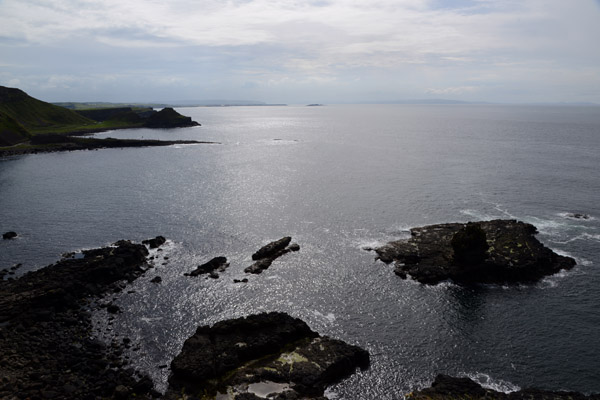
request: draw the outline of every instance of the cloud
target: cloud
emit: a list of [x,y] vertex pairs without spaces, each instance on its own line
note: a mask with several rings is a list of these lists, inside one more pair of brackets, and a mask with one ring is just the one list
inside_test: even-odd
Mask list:
[[[317,82],[320,78],[331,82],[360,81],[363,85],[384,86],[382,79],[394,79],[401,74],[412,79],[403,86],[421,85],[420,93],[435,95],[461,95],[489,94],[473,81],[487,82],[485,87],[492,88],[506,82],[524,82],[534,70],[541,76],[551,71],[577,72],[597,68],[600,63],[600,53],[595,42],[600,35],[600,8],[595,0],[580,0],[576,3],[559,0],[506,0],[501,2],[485,0],[376,0],[368,2],[353,0],[229,0],[159,0],[1,0],[0,5],[0,24],[3,28],[0,49],[5,64],[30,64],[20,72],[15,69],[8,70],[14,77],[26,82],[25,75],[32,70],[36,51],[48,54],[47,66],[56,65],[58,70],[48,71],[48,75],[59,75],[60,56],[79,66],[80,75],[88,68],[99,74],[99,66],[124,76],[133,71],[177,76],[178,80],[193,79],[201,74],[216,81],[254,82],[250,85],[239,84],[241,89],[252,90],[278,82]],[[72,74],[76,68],[65,64]]]

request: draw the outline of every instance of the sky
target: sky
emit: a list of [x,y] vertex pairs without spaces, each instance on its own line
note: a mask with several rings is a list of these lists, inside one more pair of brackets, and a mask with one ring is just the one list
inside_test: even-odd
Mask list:
[[0,0],[0,85],[24,89],[28,94],[46,101],[160,102],[211,99],[253,100],[271,103],[352,103],[422,99],[444,99],[506,103],[587,102],[600,103],[600,0],[184,0]]

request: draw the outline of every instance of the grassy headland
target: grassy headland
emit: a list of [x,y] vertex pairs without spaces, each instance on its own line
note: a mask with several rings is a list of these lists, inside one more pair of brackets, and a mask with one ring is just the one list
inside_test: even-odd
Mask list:
[[[106,107],[76,111],[35,99],[19,89],[0,86],[0,155],[7,152],[11,154],[35,151],[56,151],[66,147],[98,148],[103,147],[119,147],[120,142],[125,147],[148,145],[161,145],[156,143],[144,144],[140,141],[127,141],[127,143],[114,139],[110,144],[104,145],[97,143],[98,139],[86,139],[68,140],[63,137],[78,135],[82,135],[109,130],[143,127],[156,128],[168,128],[192,126],[200,125],[190,118],[181,115],[171,108],[165,108],[158,112],[149,107]],[[48,135],[52,136],[51,140],[41,138]]]

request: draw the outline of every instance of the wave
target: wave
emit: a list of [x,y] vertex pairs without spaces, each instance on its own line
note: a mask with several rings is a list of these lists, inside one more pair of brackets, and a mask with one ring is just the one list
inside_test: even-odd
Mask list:
[[492,378],[490,375],[480,372],[474,373],[465,373],[461,375],[469,378],[481,385],[482,387],[504,393],[509,393],[519,391],[521,388],[513,383],[499,379]]

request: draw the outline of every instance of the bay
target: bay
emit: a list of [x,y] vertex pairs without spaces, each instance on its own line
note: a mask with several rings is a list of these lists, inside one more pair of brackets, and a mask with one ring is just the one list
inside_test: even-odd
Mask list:
[[[197,326],[261,311],[284,311],[306,321],[314,330],[366,348],[371,354],[372,366],[330,389],[332,397],[347,399],[394,399],[429,384],[436,373],[463,374],[504,390],[530,386],[600,393],[600,343],[595,336],[600,323],[599,271],[600,255],[600,108],[572,106],[422,105],[336,105],[326,106],[179,108],[204,126],[171,130],[138,129],[103,133],[100,137],[216,140],[220,144],[42,154],[0,159],[0,231],[18,231],[19,239],[0,242],[0,268],[23,262],[22,273],[52,263],[64,252],[105,245],[121,239],[143,240],[161,234],[170,239],[165,251],[155,253],[157,267],[131,286],[135,293],[115,294],[115,302],[125,311],[109,326],[101,313],[96,322],[102,338],[131,337],[140,347],[130,354],[134,367],[150,374],[163,390],[169,370],[158,366],[168,364]],[[462,287],[450,283],[429,287],[395,277],[392,268],[374,260],[374,253],[362,249],[407,236],[410,227],[437,223],[509,217],[535,224],[540,232],[537,238],[557,252],[575,257],[579,266],[534,285]],[[263,244],[289,234],[301,246],[300,252],[286,255],[260,276],[250,276],[248,284],[233,284],[251,263],[250,255]],[[224,254],[232,265],[218,280],[196,279],[182,275],[209,259]],[[573,219],[568,213],[585,213],[590,219]],[[164,279],[159,285],[148,282],[158,274]]]

